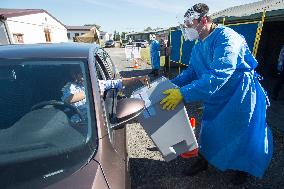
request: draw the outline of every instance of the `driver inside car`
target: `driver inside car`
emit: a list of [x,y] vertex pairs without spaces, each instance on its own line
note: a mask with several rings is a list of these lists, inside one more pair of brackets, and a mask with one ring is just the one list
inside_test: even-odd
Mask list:
[[[71,71],[71,75],[73,80],[74,81],[66,83],[62,90],[63,96],[62,94],[61,100],[77,108],[81,114],[84,120],[85,119],[87,118],[87,107],[85,95],[84,79],[83,74],[80,69],[76,69]],[[113,88],[120,90],[126,85],[138,80],[144,85],[148,85],[149,81],[149,80],[148,76],[140,76],[136,77],[126,78],[111,80],[99,80],[100,94],[103,95],[106,90]],[[80,115],[76,114],[71,117],[71,122],[76,123],[81,122]]]

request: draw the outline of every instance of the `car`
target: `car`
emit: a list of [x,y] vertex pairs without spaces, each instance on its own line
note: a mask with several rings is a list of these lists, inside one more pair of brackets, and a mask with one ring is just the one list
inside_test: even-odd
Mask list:
[[109,40],[105,42],[105,48],[115,47],[115,41],[113,40]]
[[[100,46],[93,44],[63,43],[57,44],[0,45],[0,84],[1,88],[0,99],[0,163],[1,175],[0,184],[1,188],[44,188],[53,189],[72,188],[89,189],[130,188],[130,182],[128,170],[125,124],[140,114],[144,108],[144,101],[140,99],[123,98],[118,96],[116,89],[109,89],[102,95],[99,88],[99,80],[114,79],[120,76],[107,53]],[[85,115],[82,110],[62,101],[63,89],[74,78],[69,74],[75,70],[82,73],[86,104]],[[79,121],[72,121],[73,116],[79,117]]]
[[134,42],[131,43],[135,46],[138,47],[145,48],[149,46],[149,44],[147,40],[137,39],[139,40],[135,40]]

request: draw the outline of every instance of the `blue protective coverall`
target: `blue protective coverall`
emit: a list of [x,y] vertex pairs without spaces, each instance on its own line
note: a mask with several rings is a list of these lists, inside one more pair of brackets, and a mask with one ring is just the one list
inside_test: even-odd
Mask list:
[[152,69],[160,69],[160,53],[159,55],[160,48],[160,44],[158,40],[153,40],[151,43],[150,51],[151,61]]
[[220,25],[215,29],[204,40],[200,40],[194,47],[192,51],[189,67],[171,81],[180,87],[181,94],[186,102],[196,101],[200,100],[204,102],[204,108],[203,117],[200,135],[200,152],[210,164],[223,171],[228,169],[244,171],[258,177],[262,177],[272,158],[273,144],[272,134],[266,123],[266,109],[269,103],[266,93],[259,82],[257,73],[253,70],[257,67],[257,62],[251,53],[244,38],[233,30],[224,26]]

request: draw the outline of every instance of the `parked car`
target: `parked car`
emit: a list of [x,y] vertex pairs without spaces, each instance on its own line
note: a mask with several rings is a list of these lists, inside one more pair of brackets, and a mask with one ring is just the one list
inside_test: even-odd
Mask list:
[[111,40],[109,40],[105,42],[105,48],[115,47],[115,41]]
[[147,40],[143,40],[139,39],[137,40],[136,40],[133,42],[132,42],[134,46],[138,47],[145,48],[149,46],[149,44]]
[[[127,162],[125,123],[137,116],[143,111],[144,102],[138,99],[118,98],[116,89],[110,89],[102,96],[99,89],[98,80],[118,78],[119,75],[107,53],[97,45],[91,44],[65,43],[67,44],[41,44],[0,46],[0,85],[1,89],[0,98],[0,165],[1,175],[0,184],[1,188],[37,188],[60,189],[66,188],[95,189],[106,189],[113,188],[122,189],[130,187],[128,173]],[[73,79],[71,74],[74,70],[82,72],[86,104],[86,115],[81,110],[67,103],[62,101],[63,89]],[[80,117],[79,122],[74,122],[70,119],[74,116]]]

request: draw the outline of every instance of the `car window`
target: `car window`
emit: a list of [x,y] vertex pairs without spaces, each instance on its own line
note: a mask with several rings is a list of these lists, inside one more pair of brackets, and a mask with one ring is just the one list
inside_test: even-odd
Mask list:
[[[91,132],[96,122],[92,108],[89,103],[92,93],[91,90],[87,68],[87,64],[82,61],[46,60],[0,60],[0,86],[1,90],[0,99],[0,167],[6,166],[11,171],[1,178],[1,184],[5,185],[6,180],[13,179],[13,184],[22,181],[24,177],[27,180],[33,180],[35,177],[45,179],[48,183],[48,179],[43,177],[53,177],[53,171],[67,172],[75,166],[84,165],[88,160],[93,152],[87,144],[90,140],[90,136],[97,134]],[[86,98],[75,102],[71,102],[69,97],[80,92],[84,93]],[[32,167],[32,171],[27,168]]]

